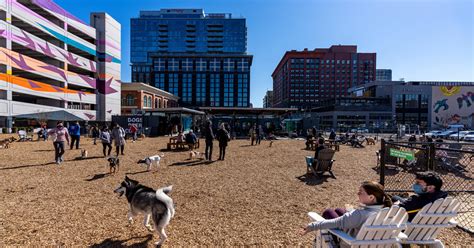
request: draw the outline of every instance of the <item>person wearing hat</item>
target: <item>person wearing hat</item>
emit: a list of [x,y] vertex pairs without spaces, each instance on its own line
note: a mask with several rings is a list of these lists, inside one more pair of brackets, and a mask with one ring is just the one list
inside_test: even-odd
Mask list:
[[397,204],[401,207],[405,208],[409,216],[409,221],[411,221],[415,216],[424,206],[437,200],[441,198],[446,198],[448,194],[441,190],[443,183],[442,179],[436,174],[432,172],[416,172],[415,182],[412,187],[415,193],[416,194],[408,198],[404,198],[397,196],[392,197],[392,200],[398,201],[394,203]]

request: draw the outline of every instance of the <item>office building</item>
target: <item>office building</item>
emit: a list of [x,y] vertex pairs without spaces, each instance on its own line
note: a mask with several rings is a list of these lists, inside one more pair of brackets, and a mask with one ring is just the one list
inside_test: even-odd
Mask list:
[[143,82],[169,92],[179,97],[180,106],[249,107],[250,89],[250,69],[252,62],[252,56],[247,54],[247,36],[246,19],[241,17],[235,18],[230,14],[205,14],[202,9],[162,9],[158,11],[141,11],[139,18],[131,18],[131,48],[132,82]]
[[269,91],[271,90],[267,91],[263,99],[263,108],[272,108],[273,106],[273,91]]
[[373,81],[375,80],[376,57],[376,53],[357,53],[357,46],[341,45],[335,45],[325,49],[318,48],[313,50],[304,49],[303,51],[292,50],[286,52],[272,74],[273,81],[274,101],[273,99],[274,107],[280,107],[311,108],[317,105],[318,101],[329,98],[336,99],[341,97],[348,96],[348,89],[351,87]]
[[390,69],[376,69],[376,81],[392,81],[392,70]]
[[91,13],[91,26],[77,18],[51,1],[43,0],[31,0],[27,1],[13,0],[9,1],[4,0],[0,2],[0,51],[0,126],[12,127],[15,121],[30,121],[29,125],[34,125],[36,120],[54,122],[58,120],[99,121],[111,121],[111,115],[120,114],[120,38],[121,26],[111,17],[104,13]]

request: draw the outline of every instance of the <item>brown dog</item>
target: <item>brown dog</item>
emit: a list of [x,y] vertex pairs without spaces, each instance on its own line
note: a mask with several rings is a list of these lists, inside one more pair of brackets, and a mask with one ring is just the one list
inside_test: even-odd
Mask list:
[[375,140],[373,138],[369,137],[367,138],[366,139],[367,145],[375,145]]

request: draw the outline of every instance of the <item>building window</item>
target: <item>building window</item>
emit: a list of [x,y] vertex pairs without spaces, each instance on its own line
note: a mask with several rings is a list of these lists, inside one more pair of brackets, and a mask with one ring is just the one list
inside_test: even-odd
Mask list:
[[155,98],[155,101],[154,108],[158,108],[159,106],[158,102],[158,98]]
[[151,109],[152,105],[152,100],[151,96],[148,96],[148,107],[150,107]]
[[196,101],[198,105],[202,105],[205,104],[206,96],[206,74],[205,74],[200,73],[196,74]]
[[168,70],[171,71],[178,71],[179,69],[179,60],[172,58],[174,59],[169,60],[168,63]]
[[207,62],[205,60],[201,59],[198,61],[196,61],[196,70],[199,71],[206,71],[207,69]]
[[143,96],[143,106],[145,109],[148,105],[147,100],[148,102],[148,100],[147,96]]
[[244,72],[249,71],[249,64],[247,60],[246,59],[242,59],[242,60],[237,62],[237,70],[240,72]]
[[165,74],[163,73],[159,73],[155,74],[155,87],[156,87],[162,90],[165,90]]
[[224,74],[224,107],[233,107],[234,105],[234,75],[232,74]]
[[191,103],[192,101],[192,74],[183,74],[182,83],[182,101],[186,103]]
[[234,71],[234,66],[235,64],[233,60],[232,62],[232,60],[228,58],[228,60],[227,58],[224,62],[224,71],[226,72],[230,72]]
[[178,74],[176,73],[171,73],[173,74],[169,74],[169,78],[168,87],[170,89],[167,91],[174,95],[178,96],[178,78]]
[[248,74],[238,74],[238,78],[237,83],[238,83],[237,102],[237,106],[240,107],[247,107],[248,101],[247,102],[248,96]]
[[215,72],[220,70],[220,61],[217,60],[217,59],[213,59],[215,60],[210,61],[210,70]]
[[210,106],[216,106],[216,107],[220,106],[220,75],[218,74],[211,74],[210,77]]
[[154,71],[164,71],[166,70],[165,63],[165,59],[161,59],[161,58],[159,59],[155,59],[154,62]]
[[192,59],[186,58],[186,59],[182,61],[182,67],[183,71],[192,71],[193,69],[193,63]]
[[134,106],[135,104],[135,99],[133,95],[129,94],[127,94],[126,99],[126,104],[124,105],[129,106]]

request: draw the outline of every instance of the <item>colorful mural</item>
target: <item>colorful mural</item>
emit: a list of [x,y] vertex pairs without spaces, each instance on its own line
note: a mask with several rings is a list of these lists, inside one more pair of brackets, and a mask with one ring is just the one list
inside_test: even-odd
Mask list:
[[432,87],[432,94],[432,128],[445,128],[449,125],[456,124],[463,124],[467,128],[474,128],[474,87],[462,86],[444,86],[440,87]]

